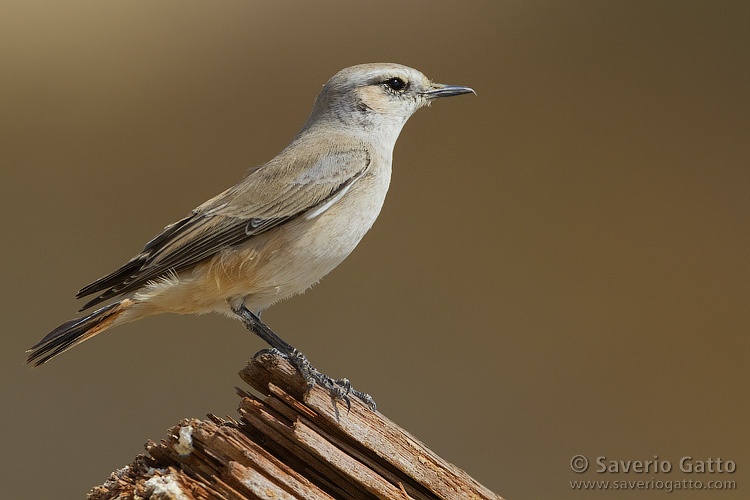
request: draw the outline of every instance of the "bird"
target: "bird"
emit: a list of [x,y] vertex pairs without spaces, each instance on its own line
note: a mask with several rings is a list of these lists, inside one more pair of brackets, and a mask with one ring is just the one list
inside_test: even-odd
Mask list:
[[322,88],[305,123],[287,146],[271,161],[249,168],[238,183],[193,209],[187,216],[167,226],[125,264],[81,289],[75,298],[91,297],[78,312],[113,301],[84,316],[62,323],[28,350],[27,363],[37,366],[107,329],[161,313],[200,314],[214,312],[238,319],[297,367],[310,388],[317,383],[327,388],[333,398],[347,401],[351,392],[374,409],[374,402],[368,394],[354,390],[346,379],[334,380],[315,369],[302,353],[284,341],[259,319],[262,311],[276,302],[304,292],[342,262],[354,249],[379,216],[390,183],[393,149],[403,126],[414,112],[440,98],[477,92],[466,86],[434,83],[416,69],[393,63],[360,64],[338,71]]

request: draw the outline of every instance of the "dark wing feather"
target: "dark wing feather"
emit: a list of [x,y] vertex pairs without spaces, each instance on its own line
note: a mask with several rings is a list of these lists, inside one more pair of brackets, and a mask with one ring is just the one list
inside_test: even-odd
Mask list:
[[[102,293],[84,305],[82,311],[116,296],[136,290],[148,282],[165,275],[171,271],[178,272],[210,257],[222,249],[239,243],[262,231],[250,230],[247,220],[230,217],[195,214],[179,222],[180,228],[174,231],[172,226],[168,227],[145,247],[143,251],[122,267],[110,275],[95,282],[81,290],[76,297],[80,297],[102,291]],[[265,224],[263,230],[271,229],[272,225]]]
[[[136,270],[141,268],[148,258],[149,252],[163,244],[189,222],[193,219],[193,216],[189,216],[164,228],[164,230],[146,244],[141,252],[125,264],[113,272],[97,280],[81,289],[77,294],[75,298],[80,298],[112,287],[120,283],[131,275]],[[83,309],[88,308],[87,304]]]
[[[143,250],[120,268],[81,289],[75,297],[79,298],[98,292],[102,293],[84,305],[81,311],[114,297],[137,290],[148,282],[175,272],[179,272],[213,256],[220,251],[282,224],[312,209],[323,205],[342,193],[365,173],[369,165],[369,155],[364,150],[358,155],[348,152],[348,158],[342,153],[327,156],[314,164],[313,168],[329,165],[338,169],[325,183],[318,183],[315,189],[306,189],[314,186],[296,183],[280,192],[278,198],[265,203],[255,204],[249,202],[239,211],[236,187],[226,191],[195,210],[191,215],[170,225],[145,245]],[[252,175],[245,180],[264,181],[259,173],[254,180]],[[342,171],[342,165],[350,167],[351,172]],[[347,158],[346,164],[342,162],[342,158]]]

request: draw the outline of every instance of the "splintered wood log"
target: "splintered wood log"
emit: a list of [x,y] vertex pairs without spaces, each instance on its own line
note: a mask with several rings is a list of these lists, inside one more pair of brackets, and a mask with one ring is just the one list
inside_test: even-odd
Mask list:
[[113,473],[104,484],[93,488],[88,496],[89,500],[121,500],[154,499],[196,500],[295,499],[322,500],[406,499],[419,500],[502,500],[463,471],[442,459],[416,438],[378,412],[371,410],[353,397],[350,411],[342,401],[334,402],[324,389],[317,387],[308,392],[305,381],[285,358],[264,352],[253,359],[240,373],[241,378],[266,397],[262,400],[238,388],[240,421],[208,414],[208,420],[187,419],[170,429],[167,438],[159,443],[146,442],[147,454],[137,456],[133,463]]

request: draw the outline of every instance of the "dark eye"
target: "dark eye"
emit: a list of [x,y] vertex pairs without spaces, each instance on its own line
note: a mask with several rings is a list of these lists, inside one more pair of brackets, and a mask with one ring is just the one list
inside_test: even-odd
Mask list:
[[401,91],[406,87],[406,83],[401,79],[397,77],[395,77],[384,81],[384,84],[388,86],[391,89],[395,91]]

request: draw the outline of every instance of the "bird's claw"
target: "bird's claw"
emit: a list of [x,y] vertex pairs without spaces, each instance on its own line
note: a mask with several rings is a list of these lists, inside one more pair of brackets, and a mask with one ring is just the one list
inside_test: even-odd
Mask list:
[[[300,373],[308,386],[308,390],[312,389],[316,383],[328,390],[335,408],[336,400],[343,400],[347,405],[348,410],[352,409],[349,394],[353,394],[367,405],[373,412],[376,406],[372,397],[367,394],[353,389],[347,379],[333,379],[315,369],[301,352],[281,339],[251,311],[243,304],[236,306],[232,306],[232,311],[239,316],[246,328],[257,335],[274,348],[265,349],[257,354],[268,353],[286,358]],[[338,419],[338,412],[336,408],[336,414]]]
[[352,388],[351,392],[367,406],[373,411],[376,411],[376,404],[373,398],[368,394],[357,390]]
[[282,352],[278,349],[276,348],[265,348],[260,350],[253,355],[253,358],[257,358],[263,355],[267,354],[275,356],[279,356],[284,358],[287,359],[288,357]]
[[351,401],[349,395],[352,394],[363,402],[373,411],[377,408],[374,400],[369,394],[353,389],[349,380],[345,378],[338,379],[334,379],[322,373],[312,366],[304,355],[295,348],[290,356],[285,356],[298,370],[307,384],[309,391],[317,384],[326,389],[329,393],[334,403],[338,400],[346,402],[347,407],[347,411],[351,411]]

